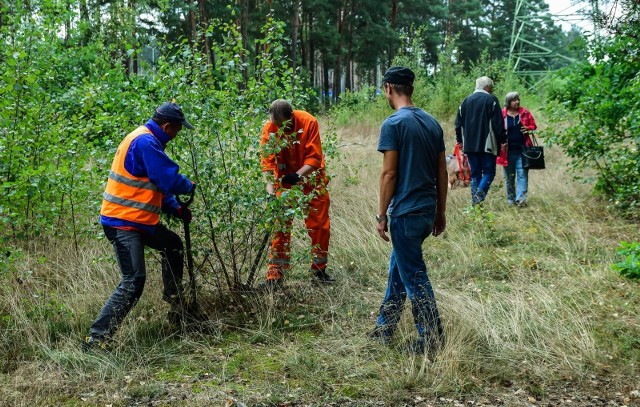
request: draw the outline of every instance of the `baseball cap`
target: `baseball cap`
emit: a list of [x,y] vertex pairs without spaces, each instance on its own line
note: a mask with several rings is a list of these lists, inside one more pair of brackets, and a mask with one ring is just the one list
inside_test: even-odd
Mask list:
[[383,82],[391,84],[404,85],[413,85],[415,74],[408,68],[399,66],[395,66],[388,69],[385,73],[383,78]]
[[172,123],[179,123],[189,129],[193,129],[193,126],[187,121],[183,112],[179,105],[175,103],[171,102],[165,102],[155,110],[153,117],[154,119],[158,119],[165,120]]

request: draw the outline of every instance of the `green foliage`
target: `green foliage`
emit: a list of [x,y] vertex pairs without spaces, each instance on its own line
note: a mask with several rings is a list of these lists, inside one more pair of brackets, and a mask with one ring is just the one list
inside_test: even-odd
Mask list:
[[618,256],[623,256],[624,260],[613,265],[613,269],[618,272],[623,276],[635,279],[640,279],[640,242],[630,242],[622,241],[616,252]]
[[[154,66],[142,66],[147,75],[129,75],[122,63],[137,53],[132,49],[125,57],[114,51],[114,43],[104,43],[98,35],[86,45],[62,40],[52,28],[61,21],[39,21],[24,10],[16,10],[11,19],[3,20],[2,33],[13,39],[2,48],[0,74],[0,131],[7,136],[0,138],[0,178],[2,198],[0,202],[0,238],[7,242],[17,239],[27,239],[43,233],[55,236],[73,236],[77,247],[81,237],[97,235],[97,221],[104,181],[114,150],[125,135],[150,117],[155,107],[163,101],[177,100],[197,129],[192,132],[185,130],[166,150],[199,185],[193,236],[197,258],[222,286],[237,288],[250,282],[249,273],[256,270],[263,238],[278,216],[298,216],[308,198],[298,188],[286,193],[275,202],[267,202],[259,160],[261,127],[267,116],[266,108],[275,98],[286,98],[302,110],[313,98],[288,63],[284,24],[269,16],[259,39],[247,46],[261,51],[252,65],[248,64],[244,56],[250,53],[243,45],[243,38],[236,25],[214,20],[206,33],[220,36],[220,42],[212,44],[209,55],[198,44],[187,41],[165,44],[162,56]],[[325,139],[328,156],[335,150],[330,137]],[[3,268],[10,268],[11,261],[2,261]]]
[[549,106],[550,116],[556,124],[564,122],[571,123],[566,129],[556,125],[546,133],[548,141],[559,145],[572,160],[571,165],[576,171],[589,170],[583,176],[588,180],[594,170],[595,189],[609,199],[615,207],[637,217],[640,206],[640,179],[637,174],[640,169],[640,106],[637,102],[637,96],[640,91],[640,77],[636,74],[640,69],[640,61],[635,50],[640,46],[638,38],[622,35],[605,39],[600,43],[592,43],[592,62],[581,63],[560,72],[549,85],[548,92],[554,103]]
[[[125,128],[139,121],[146,98],[143,78],[127,79],[120,65],[113,66],[111,55],[100,41],[79,48],[69,47],[46,22],[40,24],[35,17],[25,17],[18,13],[7,19],[1,29],[2,35],[11,37],[12,41],[4,43],[0,57],[4,62],[0,67],[0,130],[4,135],[0,140],[0,180],[2,197],[0,207],[1,238],[28,238],[44,232],[54,235],[73,233],[76,237],[93,233],[90,220],[94,219],[106,158],[105,152],[115,147],[115,140],[121,139]],[[48,23],[55,25],[57,20]]]

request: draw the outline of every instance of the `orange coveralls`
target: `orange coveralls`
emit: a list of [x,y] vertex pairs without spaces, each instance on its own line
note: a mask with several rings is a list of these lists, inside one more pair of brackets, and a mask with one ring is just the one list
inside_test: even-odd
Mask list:
[[[283,188],[287,189],[291,186],[281,184],[278,180],[286,174],[295,172],[305,165],[309,165],[315,168],[318,175],[311,180],[305,180],[303,184],[303,191],[307,195],[315,190],[316,195],[310,202],[304,221],[311,240],[312,250],[312,259],[311,270],[324,270],[327,264],[330,233],[330,224],[329,213],[330,199],[326,187],[328,182],[324,169],[325,165],[317,120],[309,113],[294,109],[291,121],[294,129],[284,136],[292,137],[295,133],[295,138],[277,154],[267,155],[263,153],[261,157],[262,172],[272,172],[276,179],[275,185],[277,195]],[[272,239],[267,280],[273,280],[282,278],[284,272],[290,268],[290,261],[291,219],[286,219],[284,228],[274,234]],[[279,129],[274,123],[268,120],[263,127],[262,132],[261,146],[265,145],[271,137],[276,137]]]

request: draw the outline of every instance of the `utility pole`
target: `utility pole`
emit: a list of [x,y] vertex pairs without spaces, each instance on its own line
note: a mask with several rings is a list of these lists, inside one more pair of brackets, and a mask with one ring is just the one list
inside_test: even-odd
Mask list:
[[[509,55],[509,64],[512,70],[517,74],[522,77],[533,87],[550,71],[544,68],[550,58],[561,58],[571,63],[575,62],[574,59],[563,54],[561,50],[553,50],[540,41],[537,37],[535,29],[541,25],[540,16],[531,14],[530,0],[516,0],[512,28]],[[590,0],[592,6],[596,11],[598,7],[598,0]],[[576,18],[568,14],[561,14],[560,18]],[[596,18],[594,13],[594,27]]]

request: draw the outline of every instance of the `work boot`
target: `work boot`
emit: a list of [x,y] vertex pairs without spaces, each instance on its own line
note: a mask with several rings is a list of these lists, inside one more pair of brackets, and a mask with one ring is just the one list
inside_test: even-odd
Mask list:
[[182,303],[178,301],[170,304],[170,309],[167,314],[167,319],[171,325],[177,326],[181,325],[184,320],[186,316],[186,312]]
[[262,292],[268,293],[272,293],[284,290],[284,284],[282,278],[278,279],[269,279],[265,281],[258,284],[257,289]]
[[87,336],[81,346],[82,351],[86,353],[91,352],[95,350],[103,352],[111,352],[111,347],[107,341],[103,338],[98,338],[91,336]]
[[335,279],[332,277],[323,269],[324,270],[311,270],[312,274],[311,281],[316,284],[321,285],[329,285],[335,283]]
[[167,317],[168,321],[173,325],[178,326],[189,321],[189,308],[183,295],[172,297],[169,300],[170,308],[168,312]]

